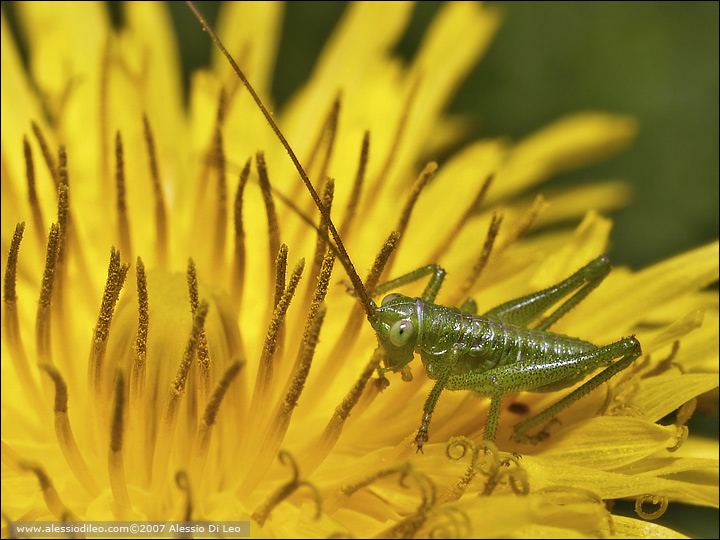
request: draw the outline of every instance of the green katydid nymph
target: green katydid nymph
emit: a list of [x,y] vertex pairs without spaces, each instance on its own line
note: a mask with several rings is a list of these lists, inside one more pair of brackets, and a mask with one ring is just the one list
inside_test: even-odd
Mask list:
[[[409,364],[418,353],[429,378],[436,381],[426,400],[415,442],[419,452],[427,441],[430,421],[437,402],[443,390],[464,390],[492,399],[484,434],[485,440],[494,440],[498,423],[502,396],[523,391],[550,392],[573,386],[600,368],[605,368],[552,406],[515,426],[515,438],[534,442],[546,436],[543,431],[533,436],[526,435],[528,430],[548,420],[628,366],[642,354],[640,344],[634,337],[627,337],[609,345],[599,347],[584,340],[547,331],[550,327],[588,295],[610,272],[610,264],[605,256],[598,257],[566,279],[544,290],[509,301],[478,316],[475,302],[468,298],[458,309],[434,304],[446,273],[438,265],[428,265],[375,287],[370,295],[356,271],[330,215],[292,149],[248,80],[192,3],[187,2],[201,24],[228,60],[289,155],[329,230],[327,241],[347,272],[353,290],[378,338],[378,348],[383,364],[377,371],[385,383],[385,372],[400,372],[405,381],[411,378]],[[421,296],[414,298],[394,293],[388,294],[378,307],[372,297],[428,276],[429,281]],[[527,327],[557,305],[558,307],[532,328]]]

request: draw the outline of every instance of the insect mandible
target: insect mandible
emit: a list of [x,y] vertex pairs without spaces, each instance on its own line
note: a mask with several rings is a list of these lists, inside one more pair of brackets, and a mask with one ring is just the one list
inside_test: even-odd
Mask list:
[[[378,369],[381,379],[387,371],[400,372],[404,380],[412,379],[409,364],[418,352],[429,378],[436,381],[426,400],[415,442],[419,452],[427,440],[432,413],[443,390],[469,390],[478,396],[492,398],[483,439],[493,442],[498,424],[502,396],[523,391],[552,392],[572,386],[600,368],[604,369],[550,407],[516,425],[514,431],[516,439],[536,442],[546,436],[544,431],[529,437],[527,431],[551,418],[627,367],[642,354],[640,343],[633,335],[605,346],[598,346],[580,339],[547,331],[552,325],[586,297],[610,272],[610,263],[605,256],[598,257],[566,279],[544,290],[512,300],[477,316],[474,301],[467,299],[459,309],[434,304],[446,272],[438,265],[428,265],[378,286],[373,291],[373,295],[384,294],[400,286],[430,276],[422,296],[413,298],[395,293],[387,294],[379,307],[368,293],[355,269],[331,218],[302,166],[268,111],[243,73],[192,3],[187,2],[194,14],[229,62],[288,153],[329,230],[336,254],[346,270],[353,288],[377,336],[384,366]],[[527,327],[559,303],[558,307],[532,328]]]

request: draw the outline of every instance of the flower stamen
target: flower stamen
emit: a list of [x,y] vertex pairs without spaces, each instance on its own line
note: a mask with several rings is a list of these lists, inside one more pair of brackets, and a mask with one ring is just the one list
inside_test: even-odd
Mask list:
[[[198,340],[197,349],[197,361],[199,378],[198,391],[196,398],[200,408],[204,407],[210,392],[212,374],[211,367],[211,360],[209,356],[207,337],[205,331],[201,330]],[[197,275],[194,262],[191,257],[188,262],[187,277],[190,301],[193,317],[198,309],[199,297]]]
[[168,260],[168,251],[167,210],[164,193],[160,181],[153,133],[147,115],[143,115],[144,133],[146,143],[155,203],[156,241],[156,262],[161,269],[166,269]]
[[45,230],[44,219],[37,195],[35,180],[35,170],[33,158],[32,149],[26,136],[23,136],[23,147],[26,166],[26,176],[28,192],[28,199],[31,210],[33,225],[37,233],[38,245],[41,246],[44,244],[44,236],[42,231]]
[[316,504],[316,520],[321,512],[321,497],[316,487],[308,482],[299,480],[299,471],[296,463],[289,453],[285,451],[280,451],[277,456],[283,464],[289,465],[292,469],[292,479],[277,490],[261,505],[253,512],[252,518],[262,527],[272,511],[278,504],[288,497],[301,486],[305,485],[310,488],[314,496]]
[[41,406],[41,402],[38,398],[41,394],[37,384],[30,371],[19,325],[16,288],[17,272],[17,266],[20,244],[22,240],[25,228],[25,222],[17,223],[8,254],[7,264],[4,279],[4,330],[10,354],[10,358],[17,373],[23,390],[29,397],[39,416],[45,416],[45,411]]
[[[222,126],[225,110],[225,92],[221,90],[212,145],[210,152],[213,156],[212,163],[216,171],[217,182],[216,187],[215,229],[212,255],[215,260],[224,261],[227,230],[227,193],[226,160],[223,144]],[[221,265],[212,265],[216,272],[219,272]]]
[[234,258],[230,289],[232,298],[237,306],[239,312],[241,308],[245,278],[246,260],[245,235],[242,216],[243,196],[244,190],[248,180],[250,171],[251,159],[248,159],[245,164],[240,174],[234,204]]
[[369,151],[370,135],[369,131],[365,131],[363,138],[357,172],[353,184],[349,198],[346,207],[343,220],[340,226],[339,231],[341,237],[347,239],[352,230],[359,203],[366,172],[369,155]]
[[279,403],[272,420],[268,424],[268,428],[262,443],[263,452],[256,454],[255,460],[249,469],[249,474],[244,480],[240,489],[240,493],[251,493],[262,479],[268,468],[289,427],[293,412],[301,395],[310,370],[315,350],[326,311],[326,307],[322,304],[308,317],[304,344],[287,391],[283,400]]
[[481,275],[489,259],[503,219],[503,215],[494,211],[488,230],[482,250],[470,273],[462,284],[449,300],[448,305],[457,305],[465,299]]
[[[665,513],[669,504],[669,499],[664,496],[649,494],[644,494],[636,499],[635,506],[635,511],[642,519],[651,520],[657,519]],[[654,512],[646,512],[642,506],[648,503],[659,507]]]
[[[326,254],[327,241],[329,238],[327,220],[321,215],[316,237],[316,243],[312,266],[309,275],[305,299],[303,303],[302,310],[306,309],[311,302],[315,290],[312,286],[319,276],[321,266]],[[328,178],[323,190],[323,204],[329,213],[331,210],[334,194],[334,179]]]
[[[120,265],[120,252],[113,247],[111,252],[106,283],[98,319],[93,334],[88,365],[88,380],[92,395],[98,398],[104,389],[103,372],[103,362],[106,349],[110,326],[119,294],[124,284],[129,268],[129,264]],[[97,403],[104,403],[104,399],[98,399]]]
[[206,461],[214,424],[221,404],[231,384],[246,362],[236,357],[231,363],[214,389],[208,401],[194,439],[192,475],[192,476],[199,485],[203,478],[202,474]]
[[50,318],[50,309],[54,279],[57,262],[57,256],[60,231],[58,225],[53,223],[50,228],[47,244],[45,268],[44,270],[36,318],[36,346],[39,363],[53,364],[52,360],[50,342],[51,337]]
[[35,474],[39,482],[41,491],[48,510],[60,521],[68,520],[76,521],[80,519],[71,511],[67,507],[60,498],[52,481],[43,468],[38,464],[25,461],[19,461],[20,468],[27,470]]
[[308,468],[312,471],[323,462],[340,437],[345,422],[352,410],[358,402],[373,372],[379,367],[384,355],[384,350],[378,346],[367,364],[356,381],[341,402],[335,409],[318,442],[312,446],[312,450],[308,459]]
[[48,364],[42,364],[38,367],[47,373],[55,385],[54,420],[55,432],[61,450],[71,470],[80,483],[93,497],[99,495],[99,490],[76,442],[69,419],[68,410],[68,395],[67,386],[61,374],[55,367]]
[[175,483],[180,490],[184,492],[186,498],[185,503],[185,507],[182,519],[184,521],[191,521],[193,508],[193,503],[191,485],[186,471],[182,470],[178,470],[175,476]]
[[456,222],[448,231],[443,241],[438,244],[438,248],[426,260],[426,264],[434,264],[438,262],[451,245],[462,229],[473,216],[477,215],[488,190],[494,178],[494,174],[489,174],[485,179],[475,198]]
[[542,195],[537,195],[532,204],[515,226],[508,234],[503,241],[495,250],[496,257],[502,253],[528,230],[537,218],[539,214],[545,210],[549,205]]
[[[308,157],[305,161],[305,168],[308,172],[308,175],[317,179],[317,185],[316,189],[318,192],[323,189],[329,163],[334,145],[337,129],[340,106],[340,95],[338,94],[335,98],[328,112],[318,133]],[[315,175],[312,170],[315,164],[316,159],[320,152],[323,142],[327,139],[326,149],[320,169],[319,173]],[[302,184],[296,184],[292,196],[295,201],[300,195],[302,188]],[[306,207],[304,213],[311,213],[310,208]]]
[[[394,230],[398,232],[400,237],[398,242],[401,240],[409,222],[414,206],[417,201],[420,194],[434,174],[439,166],[434,162],[428,162],[414,183],[410,191],[408,198],[402,210],[399,218]],[[390,272],[394,261],[394,256],[387,263],[385,267],[385,272]]]
[[128,254],[132,254],[130,229],[127,208],[125,181],[123,145],[121,135],[117,130],[115,141],[116,172],[115,176],[116,182],[116,205],[118,214],[117,219],[118,234],[120,246],[120,251]]
[[[255,418],[268,396],[269,391],[273,385],[273,358],[278,345],[278,335],[285,320],[286,313],[301,277],[304,267],[304,259],[300,259],[292,273],[286,289],[274,310],[268,328],[258,370],[249,416]],[[261,420],[258,425],[263,425]]]
[[115,501],[120,507],[122,511],[126,511],[130,509],[130,502],[126,482],[123,458],[123,442],[124,426],[123,413],[125,402],[125,389],[124,376],[122,370],[118,369],[116,374],[110,434],[110,441],[108,457],[108,467],[111,490]]
[[396,126],[391,144],[380,171],[369,188],[368,190],[369,196],[362,211],[366,212],[375,202],[379,194],[387,176],[395,160],[407,126],[409,114],[418,92],[420,86],[421,76],[416,76],[412,82],[407,98],[405,99],[399,120]]
[[275,256],[278,252],[280,248],[280,230],[269,181],[267,169],[263,152],[257,152],[256,157],[256,165],[258,172],[259,182],[266,210],[268,227],[269,247],[268,258],[268,267],[271,269],[275,261]]
[[[350,351],[360,335],[363,314],[362,307],[356,304],[351,310],[345,325],[329,356],[331,358],[341,358],[346,351]],[[365,287],[370,295],[377,284],[390,256],[398,243],[401,234],[396,231],[392,231],[377,255],[365,280]],[[330,385],[339,371],[335,363],[326,361],[317,375],[316,382],[322,385]]]
[[[135,342],[133,348],[133,357],[130,369],[128,401],[129,417],[129,432],[137,442],[136,447],[146,449],[146,431],[143,427],[143,419],[145,402],[147,344],[149,325],[149,301],[147,287],[147,278],[144,264],[141,258],[137,256],[136,267],[136,284],[138,300],[138,328]],[[147,453],[143,451],[141,456],[145,457]],[[145,463],[146,467],[151,464]]]
[[57,169],[52,152],[50,150],[44,135],[37,123],[33,121],[31,122],[31,126],[34,135],[39,145],[45,162],[49,172],[55,184],[55,189],[57,189],[60,185]]
[[180,404],[185,391],[187,379],[208,312],[209,306],[208,301],[202,300],[194,314],[192,327],[190,336],[176,375],[170,386],[168,397],[162,416],[162,420],[157,435],[152,470],[152,491],[157,491],[164,478],[172,447]]

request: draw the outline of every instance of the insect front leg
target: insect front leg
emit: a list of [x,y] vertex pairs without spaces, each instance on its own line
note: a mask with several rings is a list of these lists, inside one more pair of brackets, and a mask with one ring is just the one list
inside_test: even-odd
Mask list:
[[428,430],[431,417],[440,395],[450,379],[460,353],[457,343],[444,355],[438,360],[434,362],[439,369],[439,375],[434,385],[427,398],[425,403],[421,420],[421,424],[415,439],[418,451],[422,452],[422,446],[428,439]]
[[435,264],[431,264],[417,269],[399,277],[376,286],[372,293],[373,297],[393,290],[399,287],[418,280],[426,276],[432,275],[421,297],[423,301],[430,302],[434,301],[442,285],[446,272],[443,268]]

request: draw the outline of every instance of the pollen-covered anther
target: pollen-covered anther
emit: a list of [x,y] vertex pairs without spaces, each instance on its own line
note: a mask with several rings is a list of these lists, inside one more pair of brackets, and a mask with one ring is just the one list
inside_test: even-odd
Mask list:
[[245,364],[246,361],[235,358],[225,371],[213,391],[208,400],[194,439],[194,445],[192,456],[193,461],[191,469],[193,478],[199,485],[202,481],[202,474],[205,464],[213,430],[220,407],[227,392],[231,384],[235,379]]
[[17,296],[16,292],[17,270],[20,244],[22,240],[25,228],[25,223],[23,222],[16,225],[8,254],[8,258],[4,278],[3,300],[4,304],[4,329],[11,351],[11,357],[16,368],[20,367],[20,369],[25,371],[29,378],[29,372],[27,369],[25,353],[20,333],[17,309]]
[[[203,329],[199,335],[197,346],[197,363],[199,371],[199,402],[202,407],[206,403],[210,390],[212,374],[211,369],[211,364],[206,333]],[[188,288],[191,308],[193,315],[196,313],[199,302],[199,291],[197,275],[195,264],[191,257],[188,262],[187,275]]]
[[57,255],[60,231],[58,226],[53,223],[51,225],[47,243],[46,260],[41,287],[36,319],[36,348],[39,362],[52,364],[50,344],[50,308],[57,261]]
[[140,412],[144,399],[145,389],[147,345],[149,326],[149,300],[147,288],[147,278],[144,264],[141,258],[137,256],[136,267],[136,283],[138,299],[138,328],[133,349],[133,358],[131,366],[129,381],[129,408],[133,417],[133,421],[140,422]]
[[103,370],[103,361],[115,306],[129,270],[129,264],[120,265],[120,252],[112,248],[108,268],[107,278],[97,322],[93,334],[88,365],[88,377],[89,385],[95,394],[104,391],[103,382],[104,377]]
[[308,321],[302,352],[299,363],[294,371],[293,377],[288,390],[276,417],[275,424],[275,429],[281,428],[283,434],[289,423],[289,417],[297,403],[301,394],[310,371],[312,360],[319,337],[320,330],[323,323],[326,311],[324,304],[321,304],[315,311],[312,317]]

